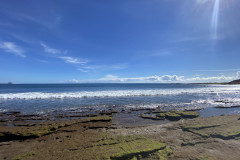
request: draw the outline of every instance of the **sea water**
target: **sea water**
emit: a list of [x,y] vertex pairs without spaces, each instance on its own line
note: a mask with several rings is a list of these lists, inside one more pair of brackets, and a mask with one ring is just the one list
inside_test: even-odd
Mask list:
[[221,85],[199,84],[171,84],[173,83],[161,84],[149,83],[145,84],[141,83],[140,84],[132,83],[131,84],[121,83],[115,84],[111,83],[107,84],[102,84],[0,84],[0,112],[17,111],[28,114],[33,113],[44,113],[59,110],[80,109],[103,108],[109,106],[131,108],[136,108],[140,107],[149,108],[166,107],[186,109],[206,108],[220,106],[230,107],[233,106],[240,105],[240,85]]

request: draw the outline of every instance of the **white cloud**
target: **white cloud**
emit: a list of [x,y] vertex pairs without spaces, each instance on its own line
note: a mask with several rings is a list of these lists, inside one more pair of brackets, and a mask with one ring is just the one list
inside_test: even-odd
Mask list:
[[4,50],[6,52],[12,53],[18,56],[25,58],[27,56],[23,54],[24,52],[24,50],[20,47],[15,44],[16,43],[10,42],[0,42],[0,48]]
[[[182,83],[180,82],[192,83],[197,82],[195,83],[202,82],[228,82],[233,80],[237,77],[227,76],[221,75],[223,76],[209,77],[198,77],[188,78],[184,78],[184,76],[172,75],[166,75],[160,76],[154,75],[156,76],[143,77],[127,78],[123,78],[113,75],[108,75],[103,78],[99,79],[100,81],[115,82],[153,82],[158,83],[171,82]],[[240,71],[237,76],[239,76],[240,78]]]
[[240,71],[237,71],[237,79],[240,79]]
[[198,82],[227,82],[235,79],[236,78],[231,76],[227,76],[221,75],[223,76],[211,77],[195,77],[187,79],[185,79],[185,81]]
[[108,81],[125,82],[175,82],[179,81],[179,82],[183,81],[183,76],[172,75],[156,76],[158,75],[153,76],[145,77],[126,78],[121,78],[117,76],[113,75],[108,75],[105,77],[98,80],[103,81]]
[[40,43],[40,44],[44,49],[45,52],[53,54],[60,54],[61,52],[61,51],[57,49],[51,48],[45,44],[41,42]]
[[85,59],[75,58],[67,56],[61,56],[63,57],[58,57],[61,59],[65,61],[65,63],[79,64],[83,65],[89,62],[88,61],[88,60]]
[[[229,82],[237,78],[240,79],[240,71],[238,71],[236,75],[237,76],[228,76],[220,75],[222,76],[204,77],[197,76],[190,78],[186,78],[183,76],[173,75],[169,75],[157,76],[157,75],[145,77],[140,77],[126,78],[122,78],[118,76],[110,74],[109,74],[102,78],[95,80],[90,80],[86,81],[87,82],[110,82],[133,83],[205,83],[224,82]],[[76,80],[79,82],[85,82],[85,81],[84,81]]]

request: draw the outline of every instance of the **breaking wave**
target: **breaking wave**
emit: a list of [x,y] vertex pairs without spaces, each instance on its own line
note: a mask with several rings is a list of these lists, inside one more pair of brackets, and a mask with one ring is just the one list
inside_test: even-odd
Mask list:
[[215,86],[211,87],[204,88],[178,89],[159,89],[137,90],[113,90],[95,91],[91,91],[69,92],[59,92],[55,93],[43,92],[36,92],[14,93],[6,93],[0,94],[0,99],[55,99],[74,98],[92,98],[97,97],[101,98],[108,97],[124,97],[145,96],[158,96],[167,95],[188,94],[208,94],[212,93],[219,94],[229,94],[233,93],[235,94],[240,93],[240,86]]

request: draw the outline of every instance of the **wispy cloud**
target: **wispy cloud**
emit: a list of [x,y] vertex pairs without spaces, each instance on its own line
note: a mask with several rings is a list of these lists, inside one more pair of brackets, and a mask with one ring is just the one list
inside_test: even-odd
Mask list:
[[40,43],[40,44],[44,49],[45,52],[53,54],[59,54],[62,52],[60,50],[52,48],[41,42]]
[[87,65],[79,66],[77,70],[81,71],[82,72],[97,71],[107,71],[120,70],[128,68],[128,64],[124,63],[120,64],[116,64],[108,65]]
[[85,58],[80,58],[76,57],[68,56],[68,51],[63,51],[59,49],[57,49],[50,47],[44,43],[42,42],[40,42],[40,44],[43,48],[46,53],[49,53],[53,56],[51,57],[57,58],[62,60],[66,63],[70,64],[74,64],[77,68],[77,70],[86,73],[86,72],[95,71],[106,71],[119,70],[128,68],[128,64],[124,63],[107,65],[99,65],[89,64],[89,59]]
[[42,18],[42,16],[36,15],[35,16],[31,14],[21,12],[17,12],[12,10],[11,11],[4,8],[0,8],[1,10],[0,12],[4,14],[12,19],[16,20],[17,21],[32,22],[41,26],[45,27],[49,29],[53,29],[53,27],[59,24],[62,19],[63,18],[59,15],[53,15],[53,14],[47,18]]
[[40,42],[40,44],[43,48],[46,53],[48,53],[52,54],[54,58],[57,58],[62,60],[66,63],[70,64],[74,64],[77,65],[78,69],[76,70],[79,70],[83,72],[87,72],[88,70],[83,68],[79,68],[85,66],[87,64],[89,60],[87,59],[73,57],[69,56],[64,56],[68,54],[68,51],[64,51],[50,47],[44,43],[42,42]]
[[89,70],[81,68],[78,68],[77,70],[82,72],[86,72],[84,73],[89,72]]
[[77,64],[83,65],[89,62],[88,61],[87,59],[83,59],[66,56],[62,56],[64,57],[58,57],[61,59],[65,61],[65,63],[68,63]]
[[4,50],[6,52],[12,53],[18,56],[25,58],[26,56],[24,53],[24,51],[21,47],[17,45],[13,42],[0,42],[0,48]]

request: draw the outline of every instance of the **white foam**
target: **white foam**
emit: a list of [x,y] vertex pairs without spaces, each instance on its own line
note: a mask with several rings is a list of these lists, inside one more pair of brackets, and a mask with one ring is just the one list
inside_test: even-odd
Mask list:
[[215,86],[211,87],[201,88],[179,89],[159,89],[137,90],[122,90],[92,91],[70,92],[49,93],[41,92],[37,92],[15,93],[8,93],[0,94],[0,99],[55,99],[74,98],[83,98],[104,97],[123,97],[144,96],[154,96],[169,95],[186,94],[190,94],[197,93],[202,94],[213,93],[220,94],[225,93],[223,94],[236,93],[240,93],[240,86]]

